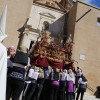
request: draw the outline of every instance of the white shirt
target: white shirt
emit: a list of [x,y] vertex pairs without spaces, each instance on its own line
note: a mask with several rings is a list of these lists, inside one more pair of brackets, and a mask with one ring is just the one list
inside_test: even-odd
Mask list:
[[61,74],[61,80],[63,81],[67,80],[67,78],[68,74],[64,72]]
[[37,80],[38,78],[39,73],[34,71],[32,74],[32,77],[30,78]]
[[75,77],[71,77],[68,73],[67,81],[73,81],[74,85],[75,83]]
[[32,67],[29,71],[28,76],[29,77],[31,78],[33,73],[34,73],[34,69]]
[[78,82],[81,84],[87,84],[87,82],[82,81],[82,78],[79,78]]

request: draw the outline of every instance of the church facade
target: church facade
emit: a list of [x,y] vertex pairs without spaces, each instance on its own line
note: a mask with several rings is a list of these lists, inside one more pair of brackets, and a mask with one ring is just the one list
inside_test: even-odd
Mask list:
[[[0,17],[6,4],[8,5],[7,24],[7,30],[6,32],[8,36],[3,43],[7,46],[12,45],[16,46],[15,47],[23,45],[27,47],[29,49],[32,42],[35,44],[40,33],[44,28],[49,26],[48,30],[48,34],[52,36],[56,40],[60,40],[61,42],[64,38],[67,39],[70,37],[73,41],[74,42],[72,56],[73,59],[79,63],[75,63],[76,68],[77,66],[83,69],[83,73],[85,74],[88,79],[89,89],[90,87],[93,91],[93,93],[96,89],[96,87],[100,85],[100,78],[99,80],[100,72],[100,66],[99,62],[100,58],[100,51],[99,47],[100,39],[100,9],[97,8],[79,1],[77,2],[65,2],[68,0],[58,0],[57,2],[53,2],[48,0],[27,0],[13,0],[15,1],[11,0],[5,1],[7,0],[1,0],[0,3]],[[48,26],[45,26],[45,22],[46,24]],[[21,36],[22,33],[22,38]]]

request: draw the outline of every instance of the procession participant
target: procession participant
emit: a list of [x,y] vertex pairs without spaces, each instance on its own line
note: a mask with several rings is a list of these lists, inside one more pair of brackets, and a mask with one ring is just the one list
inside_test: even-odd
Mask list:
[[22,100],[26,100],[25,99],[27,95],[29,86],[31,82],[30,78],[30,76],[31,78],[34,71],[34,67],[36,66],[31,66],[27,68],[26,69],[26,76],[24,86],[22,98]]
[[51,86],[52,90],[51,91],[51,100],[57,100],[57,99],[58,95],[57,97],[59,88],[59,82],[60,78],[59,69],[57,68],[55,68],[54,71],[51,72]]
[[40,98],[41,93],[43,88],[44,80],[45,82],[44,76],[44,72],[42,67],[40,68],[39,69],[39,75],[37,80],[37,84],[35,94],[34,100],[39,100]]
[[76,76],[75,85],[77,89],[78,87],[78,81],[82,74],[82,71],[78,66],[76,72],[75,78]]
[[41,95],[40,99],[43,100],[48,100],[51,99],[47,97],[50,95],[51,85],[50,74],[52,69],[51,66],[46,67],[48,68],[44,68],[44,80],[45,78],[44,84]]
[[5,100],[6,94],[5,96],[6,92],[6,79],[7,65],[7,52],[5,46],[2,44],[1,39],[1,35],[0,37],[0,94],[3,94],[0,96],[0,100]]
[[76,98],[74,96],[73,98],[74,90],[75,78],[73,71],[70,69],[69,68],[68,73],[67,83],[67,87],[66,96],[67,100],[72,100]]
[[68,75],[67,70],[65,69],[61,71],[63,72],[60,73],[60,82],[59,93],[60,97],[59,95],[60,98],[58,99],[63,100],[65,100],[65,93],[66,83]]
[[7,36],[5,33],[6,26],[5,28],[6,24],[6,20],[7,10],[7,6],[6,6],[4,11],[1,17],[0,22],[0,100],[5,100],[6,96],[6,80],[7,66],[7,53],[6,48],[2,43],[3,41]]
[[38,76],[39,76],[39,68],[35,66],[34,70],[33,68],[29,70],[29,74],[28,77],[29,75],[29,80],[32,82],[30,83],[28,88],[27,91],[25,98],[25,100],[32,100],[34,97],[34,93],[36,88]]

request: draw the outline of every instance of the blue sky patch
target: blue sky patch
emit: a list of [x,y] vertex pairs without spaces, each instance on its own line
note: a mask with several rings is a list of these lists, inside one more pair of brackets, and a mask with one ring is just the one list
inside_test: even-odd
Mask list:
[[100,8],[100,0],[82,0],[85,2],[92,5],[97,7]]

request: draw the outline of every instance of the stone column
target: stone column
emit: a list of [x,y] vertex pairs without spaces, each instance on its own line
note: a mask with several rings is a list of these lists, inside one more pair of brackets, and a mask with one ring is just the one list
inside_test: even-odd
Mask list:
[[19,44],[17,49],[16,52],[15,58],[14,61],[16,63],[21,64],[25,66],[28,64],[28,49],[26,43],[27,43],[28,35],[29,30],[26,28],[25,27],[25,31],[21,34],[22,36],[20,38]]
[[26,27],[25,30],[22,34],[21,40],[20,40],[19,44],[18,49],[24,52],[25,51],[27,50],[27,45],[26,45],[28,37],[29,31],[28,27],[27,29]]

